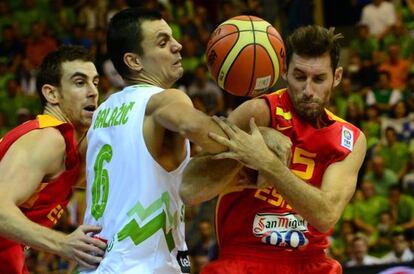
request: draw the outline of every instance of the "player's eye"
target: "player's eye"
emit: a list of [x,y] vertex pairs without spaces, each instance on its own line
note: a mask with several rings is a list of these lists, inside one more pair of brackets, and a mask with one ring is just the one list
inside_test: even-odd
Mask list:
[[75,80],[75,85],[78,87],[82,87],[85,83],[85,81],[81,80],[77,80],[76,82]]

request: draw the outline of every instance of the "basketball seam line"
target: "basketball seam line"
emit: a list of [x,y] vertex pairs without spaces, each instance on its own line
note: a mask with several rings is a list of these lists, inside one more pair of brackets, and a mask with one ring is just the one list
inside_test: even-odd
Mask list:
[[[235,31],[222,36],[216,41],[212,44],[211,45],[209,48],[211,48],[218,42],[227,36],[231,35],[235,33],[247,32],[251,32],[253,30],[243,30],[241,31],[237,30],[239,31]],[[256,32],[260,32],[265,33],[270,36],[272,36],[279,40],[282,44],[284,44],[282,39],[281,39],[277,36],[273,34],[269,33],[265,31],[259,30],[255,30]],[[230,25],[234,25],[232,24],[227,24]],[[241,35],[237,36],[240,37],[240,36]],[[234,26],[236,26],[235,24]]]
[[252,27],[253,43],[254,46],[253,51],[253,67],[251,73],[251,77],[249,82],[249,86],[247,90],[247,91],[244,96],[248,96],[249,93],[252,88],[254,78],[255,74],[256,62],[256,36],[254,27],[254,23],[252,21],[250,15],[249,17],[250,23]]

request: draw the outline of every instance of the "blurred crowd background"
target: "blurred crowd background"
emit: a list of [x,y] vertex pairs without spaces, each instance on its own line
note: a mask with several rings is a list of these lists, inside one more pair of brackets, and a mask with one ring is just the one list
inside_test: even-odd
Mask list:
[[[284,37],[300,25],[318,24],[328,27],[333,26],[344,35],[341,62],[345,72],[341,85],[334,91],[329,108],[336,114],[361,128],[367,136],[368,142],[367,156],[359,177],[357,190],[331,237],[330,255],[337,259],[347,268],[361,265],[412,262],[414,257],[414,31],[414,0],[336,0],[167,0],[80,0],[0,0],[0,138],[10,129],[22,122],[32,118],[42,110],[36,91],[36,69],[45,55],[60,45],[74,44],[83,46],[91,50],[96,56],[96,65],[101,77],[99,85],[100,102],[125,85],[108,58],[105,42],[108,20],[118,11],[130,6],[143,6],[160,10],[172,28],[175,38],[183,45],[182,62],[186,74],[176,85],[191,97],[195,106],[210,115],[226,115],[247,98],[232,96],[222,90],[210,79],[205,60],[204,52],[210,34],[219,23],[234,16],[242,14],[259,16],[273,24]],[[198,273],[203,266],[217,255],[214,231],[214,200],[192,208],[187,208],[187,240],[192,260],[193,273]],[[28,249],[26,253],[32,273],[66,273],[71,266],[70,262],[53,255]],[[71,231],[82,222],[85,199],[84,190],[77,190],[67,212],[58,225],[59,230]],[[286,86],[281,79],[273,90]],[[199,148],[193,146],[194,154]]]

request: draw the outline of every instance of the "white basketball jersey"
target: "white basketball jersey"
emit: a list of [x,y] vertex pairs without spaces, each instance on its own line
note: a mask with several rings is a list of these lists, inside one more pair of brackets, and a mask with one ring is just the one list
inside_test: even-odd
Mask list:
[[163,90],[161,88],[147,85],[137,85],[128,87],[121,91],[110,96],[94,113],[92,125],[88,132],[87,169],[87,209],[85,215],[84,223],[103,226],[98,236],[108,240],[108,245],[104,258],[99,267],[94,273],[154,273],[158,274],[167,273],[190,273],[187,248],[184,237],[184,206],[179,196],[179,188],[184,167],[188,163],[190,155],[189,140],[186,141],[187,154],[185,159],[175,171],[168,172],[155,161],[149,152],[144,141],[143,126],[146,106],[151,96]]

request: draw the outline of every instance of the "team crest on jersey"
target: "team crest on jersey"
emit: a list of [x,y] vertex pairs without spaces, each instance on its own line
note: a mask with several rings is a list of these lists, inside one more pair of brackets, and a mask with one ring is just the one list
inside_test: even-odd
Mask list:
[[354,139],[353,132],[349,129],[344,126],[342,126],[341,143],[341,147],[342,145],[345,149],[346,148],[351,151],[353,150],[353,141]]
[[257,213],[253,223],[253,233],[256,237],[260,237],[263,243],[272,245],[283,248],[291,249],[300,248],[307,245],[309,242],[304,233],[308,231],[308,223],[301,216],[290,213],[276,214],[278,213]]

